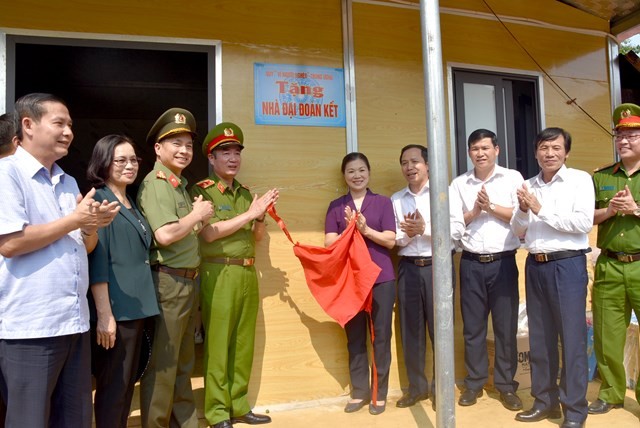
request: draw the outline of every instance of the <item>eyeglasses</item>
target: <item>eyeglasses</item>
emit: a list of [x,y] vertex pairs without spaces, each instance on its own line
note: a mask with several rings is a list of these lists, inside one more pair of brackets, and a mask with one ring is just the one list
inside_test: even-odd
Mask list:
[[618,134],[614,136],[615,143],[616,142],[617,143],[621,142],[626,139],[629,143],[634,143],[640,139],[640,134]]
[[117,158],[113,160],[114,166],[115,164],[118,168],[122,168],[125,167],[130,162],[132,166],[136,166],[143,160],[139,157],[133,157],[131,158]]

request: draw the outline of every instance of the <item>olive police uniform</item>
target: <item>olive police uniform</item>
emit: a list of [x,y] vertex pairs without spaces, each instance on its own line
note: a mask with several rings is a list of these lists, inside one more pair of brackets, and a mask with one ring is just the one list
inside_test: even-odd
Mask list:
[[[638,213],[624,215],[619,214],[607,219],[598,225],[597,245],[601,250],[595,269],[595,278],[592,296],[592,306],[594,321],[594,346],[598,367],[598,372],[602,381],[598,398],[606,403],[613,405],[623,405],[626,389],[626,376],[623,362],[626,333],[632,309],[640,315],[640,218]],[[628,186],[635,201],[640,205],[640,172],[636,171],[629,175],[621,161],[595,171],[593,178],[596,195],[596,209],[608,207],[610,200],[618,192]],[[613,119],[617,129],[635,129],[640,134],[640,107],[632,104],[622,104],[615,109]],[[640,384],[636,382],[636,399],[640,401]]]
[[[247,399],[248,387],[254,355],[255,329],[259,303],[258,279],[254,265],[255,241],[251,221],[232,234],[209,243],[202,242],[200,247],[202,259],[200,283],[201,312],[205,333],[204,359],[205,387],[204,410],[206,418],[211,425],[247,414],[251,409]],[[248,211],[253,199],[250,190],[235,180],[230,188],[213,173],[208,178],[199,182],[190,190],[193,197],[201,195],[214,204],[214,214],[210,221],[214,226],[216,222],[228,220]],[[225,144],[234,144],[242,148],[242,132],[236,125],[224,123],[214,128],[204,140],[203,151],[206,156],[213,149]]]
[[[150,260],[156,292],[161,311],[156,319],[151,361],[141,381],[141,410],[143,427],[198,427],[198,423],[191,383],[195,359],[194,338],[195,279],[200,261],[197,232],[193,231],[183,238],[167,246],[160,246],[154,238],[150,251]],[[191,199],[186,189],[187,183],[186,178],[177,176],[161,163],[156,162],[153,169],[144,179],[140,187],[137,200],[140,210],[147,220],[153,232],[167,224],[175,222],[189,214],[192,209]],[[154,144],[168,135],[195,130],[195,121],[188,111],[180,109],[171,109],[161,116],[149,133],[148,142]]]

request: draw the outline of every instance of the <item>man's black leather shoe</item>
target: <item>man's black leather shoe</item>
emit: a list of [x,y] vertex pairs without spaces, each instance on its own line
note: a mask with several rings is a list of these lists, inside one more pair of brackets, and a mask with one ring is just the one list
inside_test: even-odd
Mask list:
[[232,428],[232,425],[230,420],[225,420],[212,425],[211,424],[211,428]]
[[271,423],[271,418],[266,415],[256,414],[250,411],[242,416],[236,417],[232,417],[231,422],[232,424],[241,423],[246,423],[252,425]]
[[539,409],[533,408],[529,410],[516,414],[515,419],[521,422],[535,422],[543,420],[548,418],[551,419],[557,419],[563,416],[560,408],[561,407],[557,406],[553,408]]
[[500,392],[500,400],[504,407],[510,410],[515,411],[522,410],[523,407],[521,399],[513,392]]
[[462,406],[470,406],[476,404],[477,398],[483,396],[483,390],[466,389],[461,395],[457,403]]
[[583,428],[584,426],[584,422],[571,421],[565,420],[561,426],[560,428]]
[[598,398],[598,399],[591,403],[588,407],[588,414],[603,414],[608,413],[611,409],[618,408],[623,408],[623,403],[615,404],[608,403]]
[[412,406],[418,402],[427,399],[430,395],[427,393],[415,395],[411,395],[410,393],[406,393],[396,402],[396,407],[403,408]]

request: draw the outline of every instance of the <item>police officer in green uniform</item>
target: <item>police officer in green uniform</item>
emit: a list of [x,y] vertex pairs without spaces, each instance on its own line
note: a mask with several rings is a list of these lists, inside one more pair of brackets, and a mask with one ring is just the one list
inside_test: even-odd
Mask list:
[[[602,381],[598,397],[589,407],[589,414],[603,414],[614,408],[622,408],[626,390],[626,379],[623,357],[627,329],[632,309],[640,315],[640,112],[640,107],[634,104],[622,104],[614,110],[613,119],[615,126],[615,145],[620,161],[595,171],[593,178],[596,192],[596,207],[594,223],[598,225],[597,245],[601,250],[595,269],[595,278],[592,295],[592,303],[594,326],[594,345],[599,375]],[[640,402],[640,383],[636,382],[636,399]]]
[[270,417],[253,413],[247,400],[248,386],[253,361],[255,330],[259,301],[258,281],[254,264],[255,258],[255,243],[262,238],[265,232],[265,213],[268,207],[278,199],[278,191],[272,188],[259,198],[238,182],[235,178],[241,166],[241,152],[243,148],[243,133],[237,125],[224,121],[212,129],[203,141],[203,153],[207,156],[212,169],[210,177],[197,183],[191,190],[191,195],[212,202],[215,209],[210,221],[211,227],[204,229],[201,235],[201,312],[206,335],[204,360],[205,384],[204,410],[206,419],[215,428],[229,428],[236,423],[261,424],[271,422]]
[[196,123],[192,114],[184,109],[172,108],[161,115],[150,130],[146,142],[154,146],[156,160],[153,170],[144,178],[138,193],[138,206],[150,225],[154,237],[150,252],[150,261],[161,313],[156,317],[154,338],[150,364],[141,381],[141,410],[143,427],[165,428],[176,426],[197,428],[198,422],[191,384],[191,377],[195,360],[194,341],[195,281],[200,263],[198,235],[214,212],[211,202],[197,198],[192,202],[186,189],[187,181],[181,174],[193,159],[193,141],[195,137]]

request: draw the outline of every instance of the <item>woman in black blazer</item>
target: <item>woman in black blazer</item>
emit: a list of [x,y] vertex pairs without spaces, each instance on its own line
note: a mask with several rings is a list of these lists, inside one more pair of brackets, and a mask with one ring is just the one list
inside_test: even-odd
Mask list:
[[96,428],[126,428],[135,384],[143,335],[144,319],[158,314],[159,310],[150,268],[148,252],[152,237],[149,226],[132,199],[127,196],[126,189],[137,177],[139,162],[133,143],[129,138],[121,135],[109,135],[96,142],[87,171],[87,178],[96,189],[95,200],[119,201],[121,208],[114,221],[107,227],[99,229],[99,242],[95,250],[89,255],[90,300],[93,340],[92,346],[92,364],[96,382],[96,392],[94,402]]

